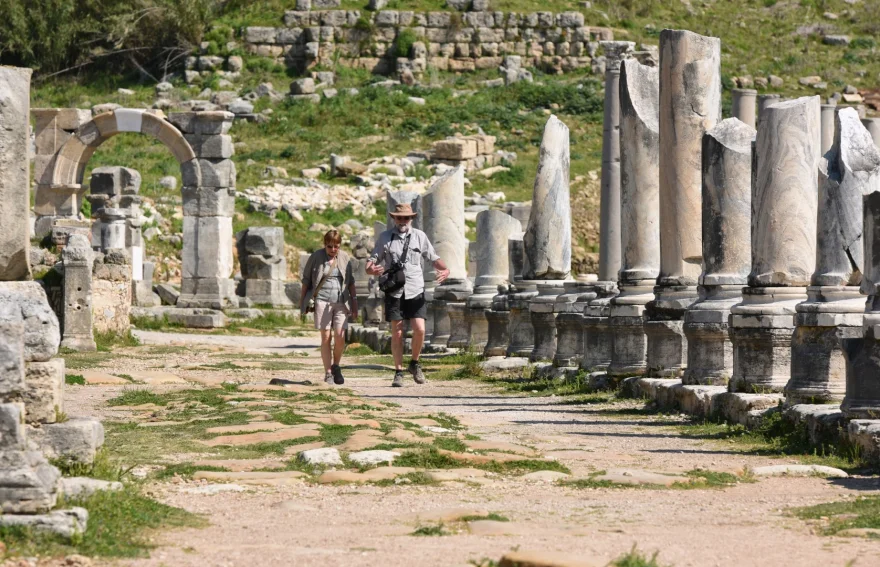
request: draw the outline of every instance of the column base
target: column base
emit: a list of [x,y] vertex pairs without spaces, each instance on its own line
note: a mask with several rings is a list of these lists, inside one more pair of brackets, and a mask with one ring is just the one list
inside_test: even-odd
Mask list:
[[653,299],[653,283],[649,279],[631,283],[621,282],[619,295],[612,299],[609,314],[609,325],[612,337],[611,361],[607,369],[608,375],[617,378],[644,374],[647,367],[647,337],[645,333],[644,320],[645,305]]
[[731,308],[730,325],[730,335],[734,350],[734,371],[728,386],[730,392],[763,393],[782,393],[789,380],[791,373],[791,340],[794,330],[793,316],[797,304],[806,299],[806,288],[800,287],[748,287],[743,289],[743,301]]
[[515,291],[508,296],[509,316],[509,344],[507,352],[507,357],[529,357],[534,347],[535,336],[529,311],[529,301],[538,294],[536,284],[520,281],[515,284]]
[[91,335],[66,335],[60,343],[60,348],[78,352],[93,352],[97,350],[97,347],[95,342]]
[[563,290],[565,282],[561,280],[557,281],[549,280],[545,281],[535,281],[539,295],[532,298],[529,304],[530,317],[534,332],[534,346],[529,356],[530,362],[549,361],[554,358],[557,348],[557,337],[555,303],[557,298]]
[[245,296],[256,304],[267,305],[278,308],[289,308],[293,307],[293,303],[287,295],[285,289],[285,282],[282,280],[271,280],[247,279],[245,282]]
[[742,285],[714,285],[697,287],[701,298],[685,312],[683,329],[687,340],[687,366],[682,376],[682,383],[688,385],[727,385],[733,373],[733,346],[729,336],[728,320],[731,307],[741,300]]
[[645,318],[645,331],[648,338],[647,357],[647,368],[649,375],[660,377],[676,377],[681,375],[687,364],[687,341],[684,334],[683,325],[684,312],[699,298],[696,286],[655,286],[654,291],[655,299],[646,305]]
[[509,337],[508,330],[510,313],[507,311],[499,311],[488,309],[484,312],[488,328],[487,341],[483,351],[483,357],[506,356],[509,344]]
[[861,338],[863,334],[864,307],[865,299],[854,286],[810,286],[808,290],[809,301],[798,305],[791,348],[791,374],[785,390],[787,404],[841,402],[846,394],[846,360],[843,352],[842,341]]
[[232,301],[235,296],[234,289],[234,280],[227,278],[185,278],[182,282],[180,295],[175,306],[185,308],[201,308],[221,310],[232,307],[237,307],[237,301]]
[[446,305],[450,326],[450,333],[447,345],[450,348],[469,348],[470,344],[469,328],[468,323],[468,309],[465,302],[453,302],[447,301]]
[[553,366],[558,367],[579,367],[584,349],[582,327],[583,314],[576,312],[566,312],[556,315],[556,328],[557,338],[556,351],[553,357]]
[[846,393],[840,407],[846,419],[876,419],[880,413],[880,342],[876,338],[880,329],[880,313],[866,313],[863,329],[863,337],[859,338],[842,340],[842,352],[846,362]]

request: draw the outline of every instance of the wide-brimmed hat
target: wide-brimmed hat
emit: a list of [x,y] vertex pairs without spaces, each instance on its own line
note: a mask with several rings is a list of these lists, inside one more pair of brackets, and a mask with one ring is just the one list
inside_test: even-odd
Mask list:
[[412,208],[410,204],[396,204],[394,211],[389,212],[389,215],[393,217],[409,217],[411,218],[417,216],[417,214]]

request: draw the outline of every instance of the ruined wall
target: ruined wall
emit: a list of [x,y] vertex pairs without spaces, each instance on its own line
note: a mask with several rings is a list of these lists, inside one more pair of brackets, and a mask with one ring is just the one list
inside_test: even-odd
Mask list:
[[[337,56],[339,63],[369,70],[374,73],[387,74],[407,66],[416,72],[429,68],[447,71],[468,71],[497,68],[505,55],[521,55],[524,65],[560,72],[592,67],[598,48],[598,41],[614,39],[610,28],[584,26],[584,15],[578,12],[537,12],[525,14],[486,11],[460,13],[383,10],[376,12],[325,10],[321,11],[287,11],[284,17],[285,27],[249,27],[244,30],[245,46],[250,53],[284,60],[290,65],[306,68],[315,64],[333,64]],[[403,30],[408,30],[407,37],[417,40],[408,53],[397,53],[396,42]],[[193,57],[186,63],[189,69],[201,69],[207,63]]]
[[101,257],[96,258],[93,269],[92,290],[92,305],[93,327],[94,332],[106,332],[110,331],[125,335],[130,327],[130,317],[132,286],[132,270],[131,261],[126,251],[121,249],[112,249]]

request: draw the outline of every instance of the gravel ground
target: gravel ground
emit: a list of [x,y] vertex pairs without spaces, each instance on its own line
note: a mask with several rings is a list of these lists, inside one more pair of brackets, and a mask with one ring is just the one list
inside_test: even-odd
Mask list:
[[[810,525],[785,513],[788,508],[840,500],[879,491],[877,477],[830,480],[819,478],[770,478],[721,490],[581,489],[500,476],[482,485],[398,486],[303,485],[249,488],[243,492],[192,493],[193,482],[154,483],[148,490],[162,501],[207,516],[208,528],[166,531],[156,534],[157,548],[148,559],[122,562],[134,566],[292,566],[399,566],[478,565],[485,559],[496,560],[512,549],[570,552],[601,565],[636,547],[648,553],[659,552],[660,563],[677,566],[880,566],[880,541],[815,535]],[[391,373],[361,368],[348,368],[346,386],[364,398],[396,402],[412,413],[442,412],[458,417],[468,432],[487,440],[526,443],[569,466],[575,476],[603,469],[626,468],[675,473],[697,468],[724,471],[797,461],[749,455],[728,449],[725,444],[684,438],[672,427],[683,420],[678,417],[608,413],[626,405],[561,405],[562,398],[508,396],[483,383],[468,381],[436,382],[390,389]],[[198,345],[256,353],[308,353],[308,357],[284,359],[304,363],[301,369],[283,372],[245,371],[246,381],[264,385],[269,377],[321,380],[315,338],[239,337],[150,333],[139,333],[144,344]],[[516,535],[474,535],[465,530],[441,537],[418,537],[410,535],[421,523],[415,514],[461,507],[497,513],[511,519],[506,529]],[[68,387],[65,410],[70,416],[90,415],[108,419],[120,414],[102,403],[119,392],[123,386]],[[224,372],[192,368],[215,360],[216,352],[195,350],[165,354],[163,367],[187,380],[217,384]],[[157,366],[133,356],[113,358],[101,369],[110,373]],[[157,391],[181,386],[154,386]]]

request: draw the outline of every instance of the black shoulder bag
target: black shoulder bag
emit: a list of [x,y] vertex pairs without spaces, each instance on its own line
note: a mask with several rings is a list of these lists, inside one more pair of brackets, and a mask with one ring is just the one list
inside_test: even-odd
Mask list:
[[411,235],[407,235],[402,253],[399,259],[395,262],[379,277],[378,284],[380,290],[385,293],[392,293],[404,287],[406,280],[405,270],[404,265],[408,256],[408,252]]

